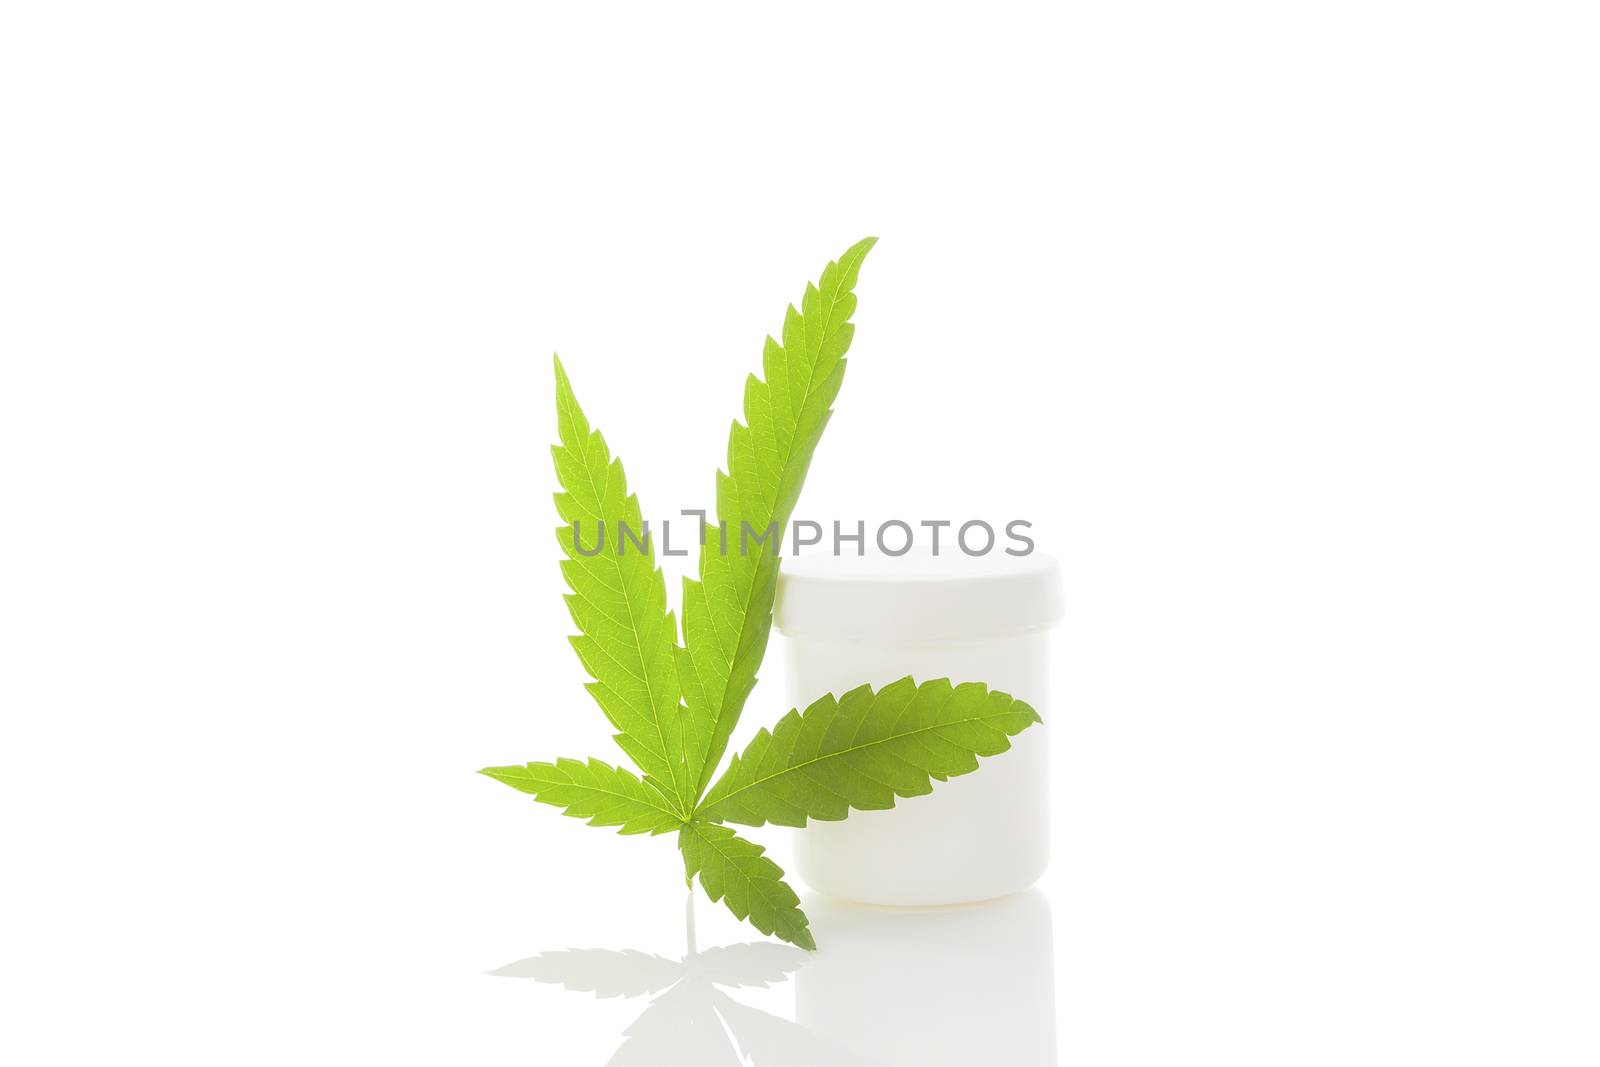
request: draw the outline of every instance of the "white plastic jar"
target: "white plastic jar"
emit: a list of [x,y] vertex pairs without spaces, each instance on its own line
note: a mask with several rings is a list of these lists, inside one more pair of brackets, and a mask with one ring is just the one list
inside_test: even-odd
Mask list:
[[981,682],[1031,704],[1044,721],[1013,737],[1010,751],[980,760],[978,771],[934,784],[931,795],[899,800],[891,811],[854,811],[842,822],[811,821],[794,844],[797,873],[813,889],[846,900],[879,905],[946,905],[987,900],[1024,890],[1042,875],[1049,858],[1049,630],[1063,615],[1059,567],[1045,554],[966,556],[958,550],[940,555],[799,556],[783,561],[774,624],[784,639],[788,705],[802,709],[827,692],[837,695],[865,683],[880,687],[909,675],[917,681]]

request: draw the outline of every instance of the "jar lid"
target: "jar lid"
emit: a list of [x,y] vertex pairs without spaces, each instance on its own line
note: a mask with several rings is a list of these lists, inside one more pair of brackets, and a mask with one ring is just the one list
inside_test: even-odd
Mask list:
[[1049,629],[1064,613],[1059,566],[1053,557],[1036,551],[1021,557],[997,553],[971,557],[958,550],[932,554],[802,555],[783,559],[778,582],[774,625],[786,635],[853,640],[922,641],[975,640]]

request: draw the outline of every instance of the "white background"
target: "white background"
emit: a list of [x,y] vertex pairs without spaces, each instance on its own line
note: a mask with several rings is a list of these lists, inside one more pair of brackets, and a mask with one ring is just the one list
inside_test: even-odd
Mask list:
[[[642,1006],[483,973],[550,948],[599,946],[676,953],[684,940],[681,868],[670,839],[622,839],[582,826],[471,772],[484,764],[614,752],[568,648],[552,528],[553,349],[652,513],[703,505],[762,339],[829,257],[872,232],[849,374],[799,510],[810,517],[1028,517],[1065,567],[1069,612],[1055,643],[1055,862],[1043,885],[1053,922],[1057,1050],[1061,1063],[1594,1063],[1600,1055],[1600,594],[1596,359],[1600,356],[1600,33],[1587,3],[1068,3],[1064,4],[7,4],[0,16],[0,671],[4,982],[0,1056],[12,1063],[604,1063]],[[775,655],[740,734],[781,714]],[[755,932],[702,905],[700,943],[750,941]],[[786,1016],[789,984],[744,999]],[[755,831],[785,861],[783,832]]]

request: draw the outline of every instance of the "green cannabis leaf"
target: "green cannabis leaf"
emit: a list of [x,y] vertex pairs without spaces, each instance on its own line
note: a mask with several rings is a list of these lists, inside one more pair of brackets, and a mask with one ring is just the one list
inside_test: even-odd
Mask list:
[[[591,430],[558,357],[555,362],[559,444],[551,448],[562,492],[555,494],[556,509],[565,523],[556,532],[566,558],[560,565],[571,592],[564,598],[580,634],[570,642],[593,681],[586,686],[618,733],[614,739],[652,784],[674,799],[681,813],[689,813],[696,798],[688,785],[676,668],[677,626],[666,606],[665,584],[650,544],[627,551],[626,530],[638,534],[644,527],[637,497],[629,493],[621,460],[613,459],[600,431]],[[580,541],[585,527],[591,531],[596,543],[585,547]],[[615,542],[608,552],[601,540],[608,530]]]
[[684,825],[678,836],[688,878],[698,875],[702,887],[713,901],[724,900],[728,908],[741,920],[748,919],[757,929],[806,949],[815,949],[807,918],[799,907],[799,897],[782,879],[784,871],[764,855],[764,848],[740,838],[729,828],[696,820]]
[[561,491],[555,495],[569,611],[579,632],[570,642],[591,679],[588,689],[615,730],[615,741],[644,776],[592,759],[485,768],[482,772],[574,817],[627,834],[677,833],[687,879],[763,932],[810,950],[815,946],[797,897],[765,850],[722,823],[804,825],[808,819],[833,820],[930,792],[934,781],[974,771],[979,758],[1007,751],[1010,738],[1040,719],[1030,706],[978,683],[900,680],[875,692],[866,685],[787,713],[770,732],[764,728],[708,792],[768,646],[782,539],[840,387],[853,334],[854,290],[862,262],[877,239],[867,237],[830,264],[785,315],[781,342],[767,337],[761,378],[746,379],[743,423],[732,424],[725,472],[716,474],[717,524],[703,526],[698,579],[684,580],[682,646],[637,497],[629,492],[622,465],[583,413],[559,359],[555,363],[559,443],[552,450]]
[[659,834],[677,830],[684,821],[671,800],[658,789],[625,770],[592,758],[586,762],[563,758],[554,763],[531,763],[521,766],[485,768],[482,773],[534,797],[540,802],[562,808],[568,816],[589,819],[589,825],[601,827],[618,826],[620,834]]
[[[778,571],[778,548],[842,381],[854,328],[849,319],[857,304],[853,291],[863,261],[877,239],[860,240],[824,270],[818,284],[807,286],[799,312],[791,304],[784,319],[782,345],[768,336],[763,355],[764,381],[752,375],[745,381],[744,426],[735,421],[730,432],[726,473],[717,472],[717,530],[703,530],[699,581],[684,579],[684,646],[679,652],[679,672],[688,709],[689,768],[702,791],[713,775],[756,678],[769,639]],[[722,537],[739,538],[737,550],[723,551]],[[764,533],[771,541],[750,539]]]
[[918,685],[908,676],[875,692],[867,684],[837,698],[826,694],[802,712],[792,710],[770,731],[762,729],[711,790],[696,811],[699,818],[758,826],[768,822],[802,828],[808,819],[843,820],[850,810],[891,809],[897,797],[910,798],[932,792],[931,778],[940,781],[978,769],[978,756],[993,756],[1010,749],[1009,738],[1040,719],[1031,706],[977,682],[953,686],[946,678]]

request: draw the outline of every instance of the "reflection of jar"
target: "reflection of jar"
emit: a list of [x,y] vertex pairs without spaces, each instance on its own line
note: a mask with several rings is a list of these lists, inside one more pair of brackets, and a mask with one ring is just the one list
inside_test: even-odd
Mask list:
[[1049,629],[1062,615],[1059,570],[1054,560],[1044,555],[970,557],[957,552],[937,556],[802,556],[784,561],[779,583],[775,626],[785,638],[789,705],[802,708],[828,692],[837,695],[867,682],[877,688],[909,675],[917,681],[981,682],[1029,703],[1045,720],[1012,738],[1012,750],[980,761],[978,771],[935,784],[931,795],[899,800],[891,811],[852,811],[843,822],[814,821],[798,833],[795,849],[797,874],[814,889],[845,899],[880,905],[936,905],[977,901],[1014,893],[1034,883],[1047,866],[1049,846]]
[[1044,1067],[1057,1064],[1051,914],[1049,902],[1037,889],[992,902],[940,909],[870,908],[812,895],[803,902],[818,941],[818,952],[796,975],[795,1020],[807,1030],[884,1067],[967,1067],[999,1063],[1011,1067]]

